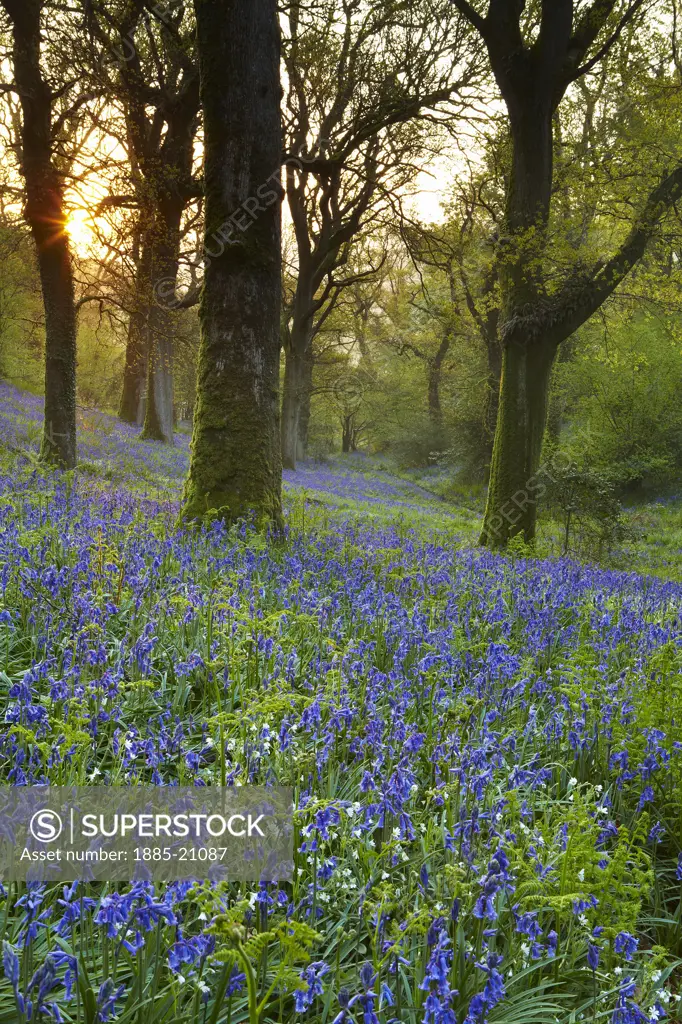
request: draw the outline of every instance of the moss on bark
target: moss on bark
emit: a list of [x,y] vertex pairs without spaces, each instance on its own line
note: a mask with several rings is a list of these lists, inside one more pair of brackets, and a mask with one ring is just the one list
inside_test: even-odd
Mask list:
[[205,133],[206,240],[207,259],[201,306],[201,340],[197,371],[197,392],[189,474],[185,486],[183,515],[190,520],[214,513],[229,521],[253,514],[281,520],[281,463],[279,425],[279,369],[281,290],[281,202],[262,203],[245,229],[233,228],[243,203],[259,195],[259,188],[276,177],[281,161],[279,38],[276,0],[235,0],[227,5],[218,0],[195,0]]
[[547,414],[547,395],[556,346],[536,341],[529,344],[512,343],[504,346],[499,409],[492,459],[490,482],[481,539],[481,543],[492,548],[504,548],[512,537],[521,533],[528,544],[534,539],[537,516],[537,502],[542,492],[542,481],[538,474]]

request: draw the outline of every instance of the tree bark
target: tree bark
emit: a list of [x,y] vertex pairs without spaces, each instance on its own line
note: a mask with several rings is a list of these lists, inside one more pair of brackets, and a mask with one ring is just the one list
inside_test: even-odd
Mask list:
[[348,454],[356,450],[355,440],[354,417],[354,413],[347,414],[342,417],[342,454]]
[[502,371],[502,349],[495,333],[492,338],[488,338],[486,342],[487,370],[487,377],[484,416],[484,442],[486,453],[491,460],[499,408],[499,400]]
[[314,321],[314,298],[315,286],[309,255],[299,253],[300,264],[285,351],[285,367],[282,402],[281,427],[282,463],[284,468],[295,470],[298,459],[302,457],[307,446],[313,366],[312,344],[315,332]]
[[[549,210],[552,176],[552,105],[547,101],[544,111],[536,104],[534,118],[512,116],[513,165],[507,207],[507,229],[511,239],[509,261],[503,261],[500,275],[502,306],[502,363],[497,418],[485,515],[480,542],[489,547],[504,547],[513,536],[522,532],[527,544],[534,540],[537,518],[537,500],[528,488],[539,467],[547,412],[547,399],[552,367],[557,347],[549,332],[533,336],[515,327],[520,311],[541,305],[543,291],[539,268]],[[518,499],[523,503],[520,509],[513,504]]]
[[309,428],[311,416],[311,405],[313,385],[314,356],[311,343],[304,361],[302,386],[300,399],[299,430],[297,453],[297,460],[305,459],[308,450],[309,436]]
[[[50,230],[43,231],[42,225],[36,230],[32,214],[31,224],[38,249],[38,259],[45,312],[46,334],[45,357],[45,397],[44,430],[40,457],[66,470],[75,467],[77,457],[76,428],[76,321],[72,267],[68,241],[66,234],[50,239]],[[62,208],[54,214],[63,216]],[[52,225],[60,221],[51,220]]]
[[428,407],[430,420],[434,427],[442,428],[442,410],[440,396],[440,389],[443,363],[450,348],[452,340],[452,334],[448,331],[444,336],[434,357],[428,361]]
[[12,23],[14,73],[22,107],[21,142],[21,167],[26,183],[25,215],[35,241],[45,313],[45,410],[41,457],[67,470],[76,465],[76,338],[77,330],[73,276],[63,200],[63,181],[53,162],[52,145],[52,94],[42,75],[40,26],[43,0],[2,0]]
[[273,178],[281,162],[280,87],[280,42],[276,0],[195,0],[205,139],[206,237],[208,242],[248,200],[254,220],[206,266],[200,314],[202,331],[197,374],[198,382],[190,467],[184,495],[184,516],[191,519],[213,512],[229,522],[254,513],[278,522],[281,518],[281,467],[278,394],[281,302],[281,204],[258,205],[258,188]]
[[133,307],[129,317],[123,383],[118,417],[125,422],[142,426],[144,421],[146,380],[147,374],[147,322],[150,306],[152,250],[148,230],[141,232],[139,258],[136,262],[136,271],[134,284]]
[[492,458],[487,504],[481,542],[492,548],[503,547],[512,536],[522,532],[527,543],[531,541],[535,532],[539,483],[537,479],[547,414],[547,397],[552,365],[556,349],[553,345],[529,344],[523,340],[505,345],[503,354],[499,409]]
[[180,233],[184,202],[176,196],[168,196],[158,201],[152,236],[151,283],[147,321],[147,369],[145,415],[141,438],[172,444],[174,422],[173,399],[173,358],[174,314],[176,306],[175,292],[177,281],[181,238]]
[[306,365],[308,353],[297,348],[291,347],[286,351],[283,390],[281,432],[282,462],[284,468],[295,470],[300,455],[303,399],[306,383]]
[[514,14],[506,7],[507,26],[498,22],[487,40],[491,64],[508,111],[512,145],[511,170],[506,196],[505,229],[500,266],[502,366],[497,420],[481,543],[490,547],[505,547],[510,538],[521,532],[528,543],[535,535],[537,512],[536,495],[528,489],[539,467],[547,412],[547,395],[556,346],[551,338],[515,328],[522,311],[541,306],[544,295],[542,268],[546,229],[549,217],[553,176],[553,117],[557,100],[554,63],[569,43],[572,25],[572,2],[559,0],[552,14],[543,13],[543,28],[535,54],[524,45],[518,23],[519,13]]

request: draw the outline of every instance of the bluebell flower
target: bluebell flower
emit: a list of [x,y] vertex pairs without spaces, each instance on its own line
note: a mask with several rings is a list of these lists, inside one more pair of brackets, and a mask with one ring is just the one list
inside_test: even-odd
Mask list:
[[627,932],[621,931],[616,937],[614,943],[614,949],[616,953],[623,954],[626,960],[630,960],[637,951],[639,940]]
[[114,1013],[116,1002],[122,998],[125,992],[124,984],[116,988],[113,981],[107,978],[101,985],[98,992],[96,1001],[97,1005],[98,1020],[104,1022],[109,1021]]

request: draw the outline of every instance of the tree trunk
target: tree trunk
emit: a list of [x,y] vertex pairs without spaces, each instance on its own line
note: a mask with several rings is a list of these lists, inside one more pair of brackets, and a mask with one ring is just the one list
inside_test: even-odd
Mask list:
[[428,403],[429,417],[433,426],[439,429],[442,427],[442,411],[440,397],[440,388],[443,363],[451,345],[452,337],[448,331],[444,336],[434,357],[428,361]]
[[30,0],[9,4],[3,0],[3,4],[12,21],[14,72],[22,106],[21,145],[21,167],[26,183],[25,217],[31,229],[36,246],[45,314],[45,410],[41,457],[65,469],[73,468],[76,463],[76,320],[73,276],[63,201],[63,182],[52,160],[51,109],[51,90],[42,77],[40,58],[40,27],[42,0]]
[[[141,208],[142,257],[138,269],[137,296],[141,315],[132,323],[121,414],[130,419],[144,409],[143,438],[172,443],[174,418],[173,399],[173,314],[177,307],[175,292],[177,280],[183,213],[196,188],[192,174],[199,105],[199,75],[192,56],[192,48],[184,49],[181,57],[176,51],[176,43],[160,27],[159,50],[154,50],[154,65],[164,67],[162,88],[157,91],[145,77],[148,71],[138,59],[120,62],[120,83],[130,149]],[[140,30],[152,38],[142,2],[123,5],[119,20],[111,19],[120,36],[120,44],[125,52],[136,57],[136,33]],[[142,343],[144,355],[139,354],[138,323],[144,324]],[[144,398],[139,402],[139,376],[144,373]]]
[[512,171],[508,188],[506,216],[506,252],[500,267],[502,363],[498,410],[481,544],[502,549],[513,536],[522,532],[527,543],[534,539],[538,505],[528,491],[539,468],[546,417],[549,382],[556,346],[549,339],[518,328],[517,324],[529,309],[542,309],[542,259],[551,198],[552,170],[552,105],[550,96],[534,96],[532,87],[522,103],[515,97],[508,103],[512,136]]
[[122,392],[118,415],[122,421],[142,426],[144,420],[146,379],[147,375],[147,340],[148,332],[147,323],[150,307],[152,250],[149,239],[149,232],[142,234],[139,259],[136,266],[136,275],[134,283],[133,307],[129,318]]
[[492,340],[488,340],[486,345],[488,373],[487,377],[484,416],[484,440],[485,450],[489,459],[492,459],[492,454],[499,407],[499,399],[502,368],[502,349],[496,335]]
[[171,444],[173,443],[174,418],[173,399],[173,326],[171,317],[158,310],[151,310],[149,320],[147,370],[144,423],[141,438]]
[[301,397],[303,393],[305,376],[305,356],[292,346],[288,348],[285,357],[285,366],[284,389],[282,401],[282,464],[285,469],[296,469],[301,439]]
[[141,426],[144,420],[146,367],[146,334],[144,313],[135,309],[129,316],[122,390],[118,414],[121,421]]
[[303,457],[307,447],[313,367],[312,347],[314,331],[311,311],[313,307],[313,288],[312,275],[304,263],[299,268],[296,291],[285,353],[285,367],[283,391],[281,431],[282,463],[285,468],[295,470],[298,459]]
[[430,360],[428,370],[428,408],[430,421],[434,427],[439,428],[442,426],[442,411],[440,399],[440,386],[441,368],[434,360]]
[[522,533],[526,542],[531,542],[535,534],[538,492],[542,485],[538,473],[547,414],[547,395],[556,346],[539,341],[521,341],[504,345],[499,410],[493,451],[487,507],[481,542],[492,548],[504,547],[513,535]]
[[311,415],[311,404],[313,385],[313,376],[314,360],[311,346],[304,360],[302,386],[300,400],[299,427],[299,435],[297,451],[297,460],[305,459],[307,454],[309,437],[309,427]]
[[[565,403],[562,396],[550,393],[548,406],[547,429],[548,439],[555,443],[559,442],[563,420],[567,411],[565,407]],[[559,346],[556,362],[557,365],[568,363],[574,359],[576,346],[575,344],[576,336],[574,335]]]
[[175,292],[177,281],[181,236],[180,232],[184,203],[177,197],[167,196],[157,202],[152,231],[151,283],[148,313],[146,405],[142,438],[172,444],[174,420],[173,405],[173,354],[174,316],[176,308]]
[[342,453],[347,454],[353,450],[353,414],[348,415],[344,415],[342,421]]
[[281,518],[281,466],[279,420],[279,366],[281,298],[281,204],[259,205],[254,198],[266,182],[273,181],[281,163],[280,87],[280,43],[276,0],[195,0],[205,136],[206,244],[233,216],[240,217],[247,202],[255,219],[218,256],[207,261],[201,305],[201,339],[197,373],[197,394],[190,466],[184,497],[184,517],[196,518],[212,511],[231,521],[255,512],[278,522]]
[[45,359],[45,416],[41,455],[45,460],[66,469],[76,466],[76,320],[72,268],[67,235],[63,233],[47,242],[42,240],[44,234],[40,229],[34,233],[38,247],[38,259],[45,312],[46,334]]

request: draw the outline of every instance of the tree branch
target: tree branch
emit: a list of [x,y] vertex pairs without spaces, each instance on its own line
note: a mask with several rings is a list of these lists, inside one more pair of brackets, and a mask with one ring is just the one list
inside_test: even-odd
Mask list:
[[644,4],[645,0],[633,0],[633,2],[621,19],[613,32],[603,45],[591,59],[578,67],[568,75],[568,83],[574,81],[586,74],[591,70],[606,56],[616,43],[625,28]]
[[501,327],[502,338],[506,342],[516,336],[532,340],[544,338],[558,345],[569,337],[593,315],[612,294],[641,258],[664,216],[682,196],[682,164],[679,164],[650,194],[639,217],[616,253],[605,263],[599,262],[590,273],[574,277],[537,313],[512,318]]
[[473,25],[485,40],[488,28],[486,21],[472,6],[467,0],[451,0],[456,9]]

